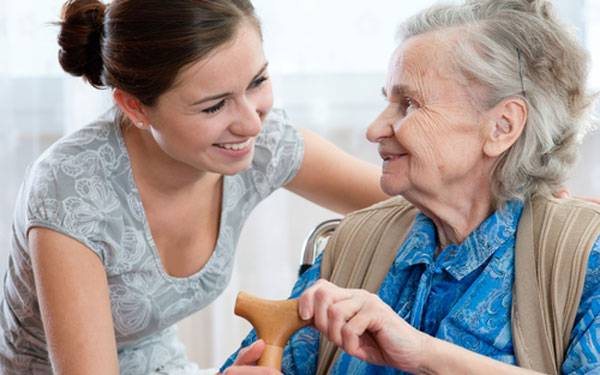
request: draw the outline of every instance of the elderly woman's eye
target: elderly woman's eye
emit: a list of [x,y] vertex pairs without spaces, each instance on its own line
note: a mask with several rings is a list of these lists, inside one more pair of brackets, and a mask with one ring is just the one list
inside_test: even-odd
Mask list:
[[411,113],[414,110],[418,109],[418,107],[419,107],[417,102],[411,98],[407,97],[404,97],[401,103],[401,108],[404,113],[407,114]]

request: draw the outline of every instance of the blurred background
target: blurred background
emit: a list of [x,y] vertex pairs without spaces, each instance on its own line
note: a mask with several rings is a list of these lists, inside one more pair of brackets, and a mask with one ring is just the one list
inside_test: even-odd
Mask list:
[[[376,148],[363,140],[366,127],[384,105],[380,92],[383,83],[388,60],[395,46],[394,40],[398,23],[404,18],[433,3],[429,0],[400,1],[396,0],[253,0],[263,24],[266,52],[274,85],[276,106],[284,108],[295,125],[313,129],[349,152],[378,164]],[[54,0],[16,1],[0,0],[0,168],[3,172],[0,199],[0,273],[4,274],[9,246],[10,230],[16,193],[27,165],[55,140],[93,120],[112,105],[111,92],[97,90],[62,72],[57,61],[57,27],[50,24],[58,19],[63,1]],[[285,191],[279,191],[262,203],[250,216],[240,239],[234,275],[230,286],[212,306],[183,321],[179,326],[180,335],[188,347],[189,355],[203,367],[219,366],[237,346],[249,328],[248,323],[233,315],[233,305],[237,291],[244,290],[267,298],[282,299],[286,297],[295,279],[304,238],[317,223],[336,215],[313,205]],[[591,87],[600,89],[600,44],[592,42],[600,39],[600,0],[555,0],[555,5],[561,17],[575,28],[579,38],[587,47],[593,59]],[[600,133],[594,132],[583,141],[581,159],[568,185],[573,194],[600,196]]]

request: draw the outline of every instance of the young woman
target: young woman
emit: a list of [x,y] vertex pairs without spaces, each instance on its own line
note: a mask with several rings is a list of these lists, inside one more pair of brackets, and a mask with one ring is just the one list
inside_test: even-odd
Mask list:
[[13,228],[13,240],[0,315],[0,374],[103,374],[194,373],[198,368],[187,360],[172,324],[209,304],[221,293],[230,278],[236,244],[243,222],[257,203],[282,186],[328,208],[342,213],[363,207],[385,198],[378,185],[378,169],[347,155],[314,134],[291,127],[283,111],[272,110],[272,94],[267,61],[263,53],[260,26],[249,0],[113,0],[108,7],[96,0],[71,0],[65,4],[59,39],[59,59],[65,71],[84,78],[96,88],[112,88],[117,109],[54,144],[29,169],[18,198]]

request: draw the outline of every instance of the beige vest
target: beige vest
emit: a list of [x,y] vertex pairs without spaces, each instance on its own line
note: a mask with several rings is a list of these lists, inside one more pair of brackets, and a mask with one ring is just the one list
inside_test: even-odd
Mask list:
[[[515,281],[513,290],[512,327],[514,350],[519,366],[550,374],[559,374],[581,297],[590,251],[600,232],[600,206],[572,199],[564,200],[541,197],[536,197],[526,203],[518,228],[515,255]],[[401,198],[397,197],[348,215],[340,224],[328,244],[322,259],[321,276],[340,286],[350,288],[361,288],[376,293],[389,270],[399,248],[410,231],[417,211],[411,204]],[[322,336],[320,344],[317,374],[327,374],[341,351]]]

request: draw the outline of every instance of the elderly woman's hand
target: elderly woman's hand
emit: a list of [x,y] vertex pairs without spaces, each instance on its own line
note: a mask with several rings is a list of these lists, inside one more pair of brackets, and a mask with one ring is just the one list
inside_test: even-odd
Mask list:
[[363,290],[355,289],[344,289],[324,280],[320,280],[314,285],[306,290],[299,299],[299,313],[303,319],[313,318],[315,327],[330,340],[349,354],[370,363],[397,368],[406,371],[413,372],[420,367],[425,342],[428,336],[412,327],[401,318],[376,295]]
[[259,340],[245,348],[241,349],[235,361],[232,366],[226,369],[223,375],[248,374],[277,375],[282,373],[280,371],[265,367],[257,367],[256,365],[265,348],[265,344],[263,340]]

